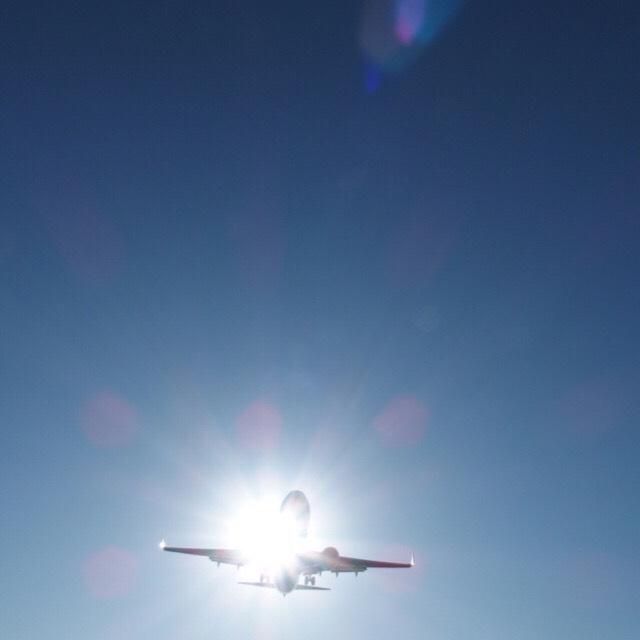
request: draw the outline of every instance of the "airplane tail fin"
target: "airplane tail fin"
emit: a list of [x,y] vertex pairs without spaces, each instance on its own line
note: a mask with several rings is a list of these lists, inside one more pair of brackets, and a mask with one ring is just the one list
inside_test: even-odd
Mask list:
[[281,515],[291,519],[294,524],[297,535],[302,538],[306,537],[308,532],[310,516],[310,505],[308,500],[303,492],[298,490],[293,490],[287,494],[282,503],[280,510]]

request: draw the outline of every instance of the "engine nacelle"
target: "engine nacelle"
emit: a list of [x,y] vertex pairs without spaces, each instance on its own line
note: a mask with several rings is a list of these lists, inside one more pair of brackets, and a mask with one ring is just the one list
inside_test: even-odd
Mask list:
[[339,554],[338,550],[334,547],[326,547],[322,552],[322,566],[323,570],[334,571],[337,566],[339,562]]

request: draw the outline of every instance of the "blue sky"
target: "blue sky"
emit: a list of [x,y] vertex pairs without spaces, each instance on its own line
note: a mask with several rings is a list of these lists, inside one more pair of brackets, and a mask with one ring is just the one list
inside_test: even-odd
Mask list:
[[[379,0],[306,3],[248,2],[13,2],[5,7],[0,29],[0,426],[1,525],[3,596],[0,636],[62,639],[259,637],[490,639],[633,639],[640,634],[639,365],[640,130],[638,126],[638,8],[632,3]],[[415,554],[414,570],[321,578],[331,592],[279,594],[235,585],[245,571],[157,551],[160,538],[183,546],[232,546],[233,519],[249,502],[274,505],[293,487],[304,491],[311,502],[311,543],[354,556],[403,561]]]

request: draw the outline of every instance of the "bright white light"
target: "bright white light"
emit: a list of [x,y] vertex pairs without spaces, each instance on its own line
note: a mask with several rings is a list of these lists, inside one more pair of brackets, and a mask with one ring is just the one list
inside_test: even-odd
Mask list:
[[250,564],[260,569],[261,573],[269,575],[279,566],[291,563],[296,552],[300,551],[303,541],[297,534],[297,524],[288,514],[280,515],[278,500],[269,499],[259,502],[250,502],[243,506],[230,524],[230,539],[233,546],[242,550],[247,555]]

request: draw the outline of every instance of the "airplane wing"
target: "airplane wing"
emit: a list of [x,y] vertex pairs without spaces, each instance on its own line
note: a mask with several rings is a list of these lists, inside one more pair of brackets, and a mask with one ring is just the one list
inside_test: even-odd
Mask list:
[[410,568],[414,566],[413,558],[410,563],[402,563],[370,560],[339,556],[337,568],[338,572],[357,572],[362,571],[368,568]]
[[194,555],[207,557],[212,561],[221,564],[221,563],[234,565],[239,567],[247,564],[247,559],[245,555],[241,550],[235,549],[211,549],[195,548],[167,547],[162,542],[160,546],[164,551]]
[[344,572],[360,573],[370,568],[410,568],[414,566],[414,561],[412,556],[410,563],[402,563],[363,559],[344,556],[339,555],[335,548],[330,547],[321,552],[310,552],[299,554],[299,559],[304,567],[303,571],[306,575],[310,575],[324,571],[328,571],[336,574]]

